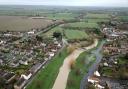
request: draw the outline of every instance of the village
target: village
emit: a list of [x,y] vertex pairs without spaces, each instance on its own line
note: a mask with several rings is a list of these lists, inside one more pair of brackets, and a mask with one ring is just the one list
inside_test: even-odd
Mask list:
[[[103,45],[102,50],[103,56],[100,62],[97,66],[97,70],[94,72],[93,76],[89,76],[88,78],[88,82],[87,89],[127,89],[128,83],[127,78],[128,80],[128,69],[127,71],[128,65],[127,66],[128,59],[128,35],[127,28],[123,29],[119,29],[119,27],[109,26],[104,26],[102,30],[101,31],[104,35],[105,40],[106,38],[106,43]],[[124,24],[126,24],[125,22]]]
[[1,6],[0,4],[0,89],[127,89],[128,87],[128,8],[124,8],[120,7],[116,8],[110,7],[111,8],[103,7],[85,7],[81,6],[75,7],[70,6],[49,6],[23,5]]
[[58,53],[58,52],[63,46],[63,44],[62,39],[55,38],[44,38],[39,35],[35,35],[37,34],[37,30],[31,30],[33,31],[25,32],[1,32],[0,35],[0,68],[1,66],[0,73],[0,77],[1,81],[0,82],[0,86],[2,86],[6,88],[6,89],[10,89],[14,87],[16,89],[22,89],[28,82],[28,80],[38,72],[40,68],[44,68],[46,63],[54,57],[54,55]]

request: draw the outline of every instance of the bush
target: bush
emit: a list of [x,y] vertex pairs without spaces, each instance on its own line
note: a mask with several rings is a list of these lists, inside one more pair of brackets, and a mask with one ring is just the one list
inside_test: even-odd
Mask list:
[[74,69],[75,67],[75,61],[72,59],[69,63],[69,65],[70,69]]
[[75,71],[76,76],[79,76],[81,73],[80,69],[78,67]]
[[71,45],[67,47],[67,53],[71,54],[76,48],[75,46],[71,46]]
[[74,84],[74,80],[72,79],[68,79],[67,84],[67,86],[73,86]]

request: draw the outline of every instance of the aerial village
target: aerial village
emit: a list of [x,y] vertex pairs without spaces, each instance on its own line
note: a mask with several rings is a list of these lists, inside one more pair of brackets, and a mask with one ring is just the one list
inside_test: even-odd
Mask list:
[[63,44],[61,39],[53,38],[44,38],[44,39],[40,36],[35,34],[38,34],[38,31],[34,29],[33,30],[26,32],[1,32],[0,35],[0,68],[1,66],[0,73],[0,80],[1,78],[0,85],[2,85],[3,84],[6,89],[11,89],[9,88],[13,87],[16,89],[22,89],[32,76],[33,76],[38,72],[40,68],[44,68],[45,67],[44,65],[50,60],[51,60],[54,55],[61,49]]
[[[19,12],[19,8],[15,7],[16,8],[12,10],[11,14],[7,12],[5,17],[0,16],[0,26],[2,29],[6,29],[6,31],[0,29],[0,85],[0,89],[127,89],[128,87],[128,19],[126,22],[119,19],[122,14],[122,9],[119,9],[119,11],[111,9],[106,12],[106,9],[102,10],[103,8],[95,10],[97,8],[92,8],[84,10],[85,8],[79,10],[69,9],[64,9],[55,7],[49,10],[43,10],[43,12],[41,8],[38,9],[32,6],[33,10],[25,10],[23,5],[21,12],[16,14],[15,11]],[[40,21],[40,29],[35,28],[37,24],[38,26]],[[123,14],[125,18],[127,14],[124,8],[124,12]],[[29,23],[32,28],[28,31]],[[11,27],[15,29],[12,30],[7,30]],[[4,26],[2,20],[4,18],[5,21]],[[21,14],[21,17],[14,15],[18,15]],[[22,27],[26,26],[23,31]],[[43,27],[47,23],[49,25]],[[11,17],[10,21],[7,20]],[[22,10],[26,12],[22,13]],[[5,25],[8,23],[9,21],[9,25]],[[33,16],[32,11],[34,14]],[[20,28],[21,30],[17,29]],[[10,14],[10,16],[7,15]]]
[[87,89],[127,89],[128,83],[127,78],[128,80],[128,63],[127,65],[128,59],[128,34],[127,29],[128,31],[127,25],[128,23],[120,23],[117,21],[116,20],[113,24],[112,20],[111,23],[108,25],[103,24],[102,27],[101,31],[104,36],[105,40],[106,38],[106,43],[103,45],[102,50],[103,56],[100,62],[97,66],[97,68],[94,73],[93,75],[88,77]]

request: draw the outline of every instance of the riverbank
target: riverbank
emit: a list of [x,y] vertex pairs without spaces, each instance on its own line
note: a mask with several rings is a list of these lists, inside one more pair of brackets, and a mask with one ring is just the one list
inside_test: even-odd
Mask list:
[[70,54],[69,56],[65,58],[63,64],[60,68],[59,73],[54,84],[52,89],[65,89],[66,87],[68,76],[71,70],[69,66],[69,64],[73,59],[75,61],[81,53],[88,50],[93,48],[97,46],[98,42],[98,39],[94,39],[94,43],[93,44],[89,46],[84,48],[85,49],[77,49]]
[[51,89],[58,74],[60,66],[61,66],[65,58],[68,54],[66,48],[65,48],[61,51],[63,52],[61,52],[55,56],[45,68],[40,70],[39,72],[32,81],[27,87],[26,89]]

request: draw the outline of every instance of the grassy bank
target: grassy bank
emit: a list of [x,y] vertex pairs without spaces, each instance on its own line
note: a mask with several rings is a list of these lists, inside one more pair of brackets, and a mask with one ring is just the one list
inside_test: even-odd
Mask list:
[[54,57],[51,62],[47,65],[45,69],[43,69],[39,72],[31,83],[26,89],[51,89],[58,74],[60,66],[61,66],[65,58],[65,56],[66,58],[68,54],[66,49],[67,48],[63,49],[63,51],[59,54]]
[[77,59],[75,63],[74,68],[73,67],[69,75],[66,89],[79,89],[81,80],[83,77],[85,73],[87,73],[89,68],[95,60],[95,56],[87,52],[82,52],[84,53],[81,53],[79,57]]

